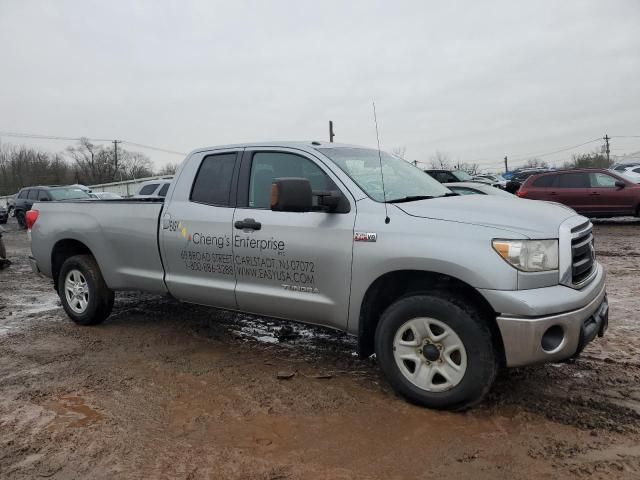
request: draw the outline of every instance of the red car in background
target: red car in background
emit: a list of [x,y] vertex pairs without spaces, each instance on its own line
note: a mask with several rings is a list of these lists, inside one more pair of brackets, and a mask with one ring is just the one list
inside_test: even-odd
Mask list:
[[589,217],[606,217],[635,215],[640,217],[640,185],[629,181],[611,171],[603,169],[576,169],[572,170],[558,170],[532,176],[527,179],[518,190],[517,195],[523,198],[558,202],[567,205],[579,213]]

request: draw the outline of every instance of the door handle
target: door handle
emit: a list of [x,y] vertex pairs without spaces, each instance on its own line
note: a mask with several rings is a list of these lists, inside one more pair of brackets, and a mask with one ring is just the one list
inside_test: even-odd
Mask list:
[[558,194],[554,191],[550,192],[550,195],[556,195]]
[[255,219],[249,218],[247,218],[241,221],[236,221],[234,225],[236,229],[245,230],[260,230],[261,228],[261,223],[254,220]]
[[600,194],[596,192],[593,192],[589,194],[592,196],[599,196]]

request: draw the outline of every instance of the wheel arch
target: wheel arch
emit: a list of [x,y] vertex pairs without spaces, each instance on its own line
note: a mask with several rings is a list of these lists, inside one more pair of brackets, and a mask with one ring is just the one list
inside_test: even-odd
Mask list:
[[459,295],[480,310],[482,317],[486,319],[489,326],[496,349],[499,354],[499,361],[501,365],[505,364],[504,344],[496,320],[496,313],[486,299],[473,287],[467,283],[451,276],[436,272],[416,270],[400,270],[385,273],[372,282],[365,293],[361,304],[358,327],[358,356],[365,358],[374,353],[375,334],[377,325],[382,314],[387,307],[400,298],[416,293],[432,290],[445,290]]
[[51,271],[55,289],[57,290],[58,286],[58,277],[62,266],[67,259],[76,255],[88,254],[95,258],[91,250],[81,241],[73,239],[64,239],[56,242],[51,253]]

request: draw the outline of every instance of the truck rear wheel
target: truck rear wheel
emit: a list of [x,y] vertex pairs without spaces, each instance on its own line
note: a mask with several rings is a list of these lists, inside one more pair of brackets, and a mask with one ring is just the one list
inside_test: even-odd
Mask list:
[[436,291],[422,293],[399,299],[385,310],[376,329],[376,354],[382,369],[394,389],[411,402],[431,408],[457,410],[468,408],[480,402],[492,386],[498,369],[497,357],[489,326],[477,310],[449,292]]
[[107,287],[95,259],[90,255],[77,255],[69,258],[62,264],[58,278],[58,292],[63,307],[70,318],[79,325],[95,325],[104,321],[111,313],[114,301],[114,292]]

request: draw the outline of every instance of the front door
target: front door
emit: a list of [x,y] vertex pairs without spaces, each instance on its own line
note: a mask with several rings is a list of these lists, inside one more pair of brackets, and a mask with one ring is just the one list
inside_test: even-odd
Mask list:
[[242,149],[195,154],[199,157],[188,161],[179,175],[194,179],[193,183],[175,181],[174,188],[166,202],[167,207],[162,217],[160,237],[165,271],[165,282],[170,293],[177,298],[188,302],[233,309],[237,307],[235,299],[235,277],[233,265],[232,226],[235,198],[234,183]]
[[[346,328],[349,304],[354,226],[356,213],[354,199],[334,175],[316,157],[290,149],[256,149],[246,149],[243,158],[238,187],[238,201],[234,216],[233,251],[237,282],[236,297],[239,309],[258,314]],[[273,178],[293,177],[309,179],[313,191],[340,190],[350,205],[349,213],[328,213],[323,211],[299,212],[276,212],[270,210],[270,195]]]
[[616,186],[618,179],[605,173],[597,172],[588,173],[590,177],[589,202],[588,211],[594,214],[602,215],[633,214],[634,210],[633,195],[629,195],[627,189]]

